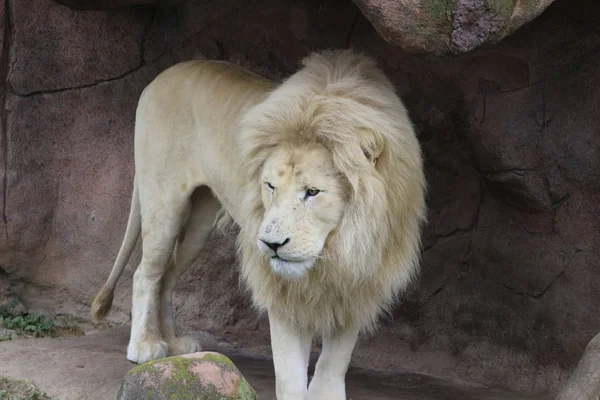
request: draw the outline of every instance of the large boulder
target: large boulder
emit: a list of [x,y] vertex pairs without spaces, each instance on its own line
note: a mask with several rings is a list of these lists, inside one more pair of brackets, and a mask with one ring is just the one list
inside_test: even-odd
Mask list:
[[554,0],[402,0],[353,0],[382,37],[389,42],[400,47],[409,53],[443,55],[469,52],[483,45],[497,42],[542,13]]
[[148,362],[138,366],[129,371],[124,378],[116,400],[136,400],[140,399],[163,400],[258,400],[257,394],[230,359],[218,353],[208,352],[201,352],[192,354],[172,357]]
[[[389,42],[411,53],[440,55],[457,54],[469,52],[483,45],[494,43],[509,35],[544,11],[554,0],[402,0],[353,0],[381,36]],[[54,0],[59,3],[79,10],[95,10],[112,9],[142,5],[148,5],[158,7],[181,5],[185,0]]]

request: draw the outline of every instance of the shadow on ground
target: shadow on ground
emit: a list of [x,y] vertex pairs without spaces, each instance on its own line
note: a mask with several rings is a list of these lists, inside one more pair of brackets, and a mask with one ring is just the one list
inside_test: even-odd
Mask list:
[[[85,399],[115,399],[122,376],[135,365],[126,360],[125,353],[129,331],[127,327],[123,327],[90,333],[86,336],[58,339],[29,339],[0,342],[0,353],[4,362],[0,363],[0,376],[5,376],[15,379],[29,379],[38,387],[52,398],[58,398],[66,400]],[[391,375],[380,374],[354,368],[349,371],[347,378],[349,400],[382,400],[386,399],[425,400],[542,400],[540,396],[531,396],[463,383],[447,381],[423,375],[408,372]],[[258,393],[261,400],[275,400],[273,371],[271,361],[241,355],[214,344],[205,350],[222,351],[232,359]]]

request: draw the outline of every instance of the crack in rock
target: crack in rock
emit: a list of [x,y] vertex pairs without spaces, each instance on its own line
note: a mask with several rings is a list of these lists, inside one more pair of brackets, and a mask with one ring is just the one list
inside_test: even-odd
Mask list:
[[511,291],[520,296],[526,297],[534,299],[539,299],[545,295],[561,277],[565,274],[565,270],[563,270],[543,289],[539,293],[535,294],[530,293],[523,291],[518,291],[517,289],[506,284],[502,284],[506,289]]
[[44,90],[22,93],[15,92],[14,95],[20,97],[25,98],[39,95],[59,93],[74,90],[79,90],[83,89],[92,88],[101,84],[113,82],[124,78],[138,71],[147,64],[143,63],[138,66],[117,76],[105,79],[103,79],[87,84],[70,87],[56,89]]

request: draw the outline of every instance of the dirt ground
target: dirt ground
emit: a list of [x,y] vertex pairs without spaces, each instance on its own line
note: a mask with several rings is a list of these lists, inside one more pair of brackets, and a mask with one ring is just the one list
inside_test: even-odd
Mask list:
[[[51,398],[65,400],[93,399],[104,400],[115,398],[123,375],[135,365],[126,360],[125,353],[129,332],[126,326],[106,330],[91,332],[84,336],[54,339],[23,339],[0,342],[0,375],[14,379],[28,379]],[[384,375],[353,368],[347,374],[348,396],[350,400],[487,400],[541,400],[545,397],[513,393],[464,383],[447,381],[413,373],[408,371],[392,375]],[[249,357],[234,349],[228,348],[207,337],[204,341],[205,350],[221,351],[232,359],[258,393],[261,400],[275,400],[273,371],[270,360]]]

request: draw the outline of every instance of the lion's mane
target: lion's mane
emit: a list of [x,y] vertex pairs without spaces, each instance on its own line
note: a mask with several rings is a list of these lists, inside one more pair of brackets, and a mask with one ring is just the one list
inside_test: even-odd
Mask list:
[[[250,109],[241,121],[241,133],[238,147],[247,161],[248,185],[245,189],[243,209],[247,212],[238,239],[244,282],[250,287],[255,304],[262,310],[267,310],[300,329],[326,336],[349,324],[356,324],[367,332],[374,328],[381,313],[387,311],[416,275],[419,263],[421,227],[426,215],[424,177],[421,150],[405,107],[396,94],[393,85],[368,57],[347,50],[323,52],[303,59],[303,67],[271,92],[265,101]],[[260,194],[260,175],[262,166],[274,149],[282,143],[298,144],[317,141],[331,151],[334,162],[351,189],[346,210],[339,226],[329,237],[322,257],[307,275],[291,282],[271,272],[268,260],[256,247],[256,238],[265,213]],[[375,162],[369,159],[372,151],[380,151]]]

